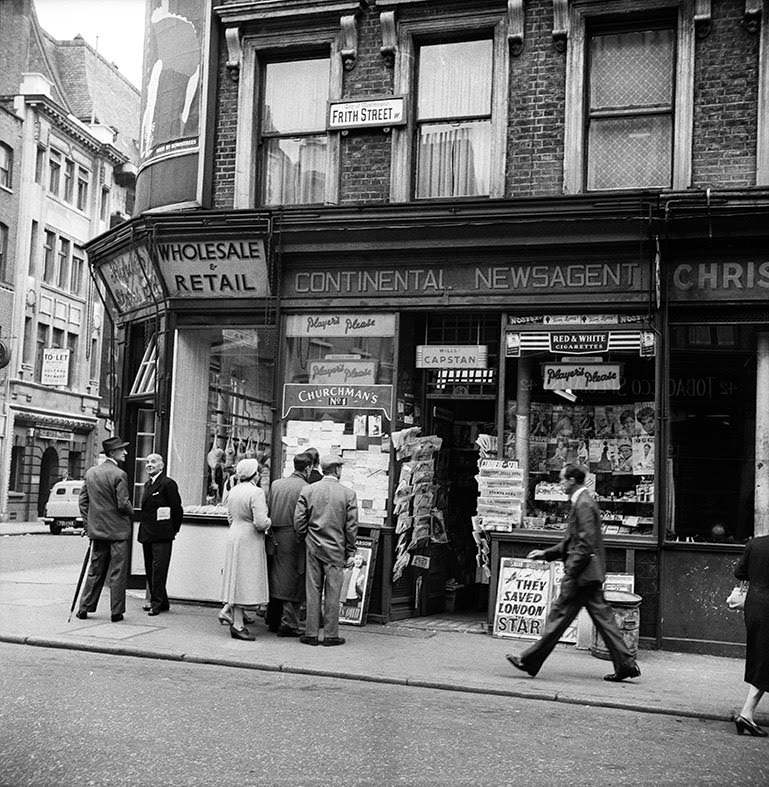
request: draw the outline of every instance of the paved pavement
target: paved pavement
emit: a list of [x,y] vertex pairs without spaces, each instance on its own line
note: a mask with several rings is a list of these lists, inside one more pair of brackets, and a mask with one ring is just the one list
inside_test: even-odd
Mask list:
[[0,536],[7,535],[34,535],[51,533],[49,527],[40,520],[28,522],[0,522]]
[[[97,613],[85,621],[67,620],[79,566],[56,566],[0,574],[0,641],[32,646],[83,650],[185,662],[218,664],[247,669],[337,677],[343,679],[416,686],[489,695],[517,697],[728,721],[741,706],[745,693],[742,660],[719,657],[646,650],[639,653],[642,678],[613,685],[600,679],[612,665],[572,646],[559,646],[534,680],[511,667],[504,658],[506,652],[520,652],[526,645],[525,641],[494,638],[478,631],[483,627],[454,625],[442,618],[411,619],[386,625],[342,626],[347,645],[332,648],[304,646],[294,639],[278,638],[267,632],[261,619],[253,627],[258,636],[253,643],[234,640],[216,618],[217,609],[207,605],[173,603],[171,611],[152,618],[142,611],[143,592],[130,590],[125,621],[114,624],[109,621],[108,589],[103,593]],[[757,718],[769,724],[769,707]],[[10,527],[1,525],[0,536]]]

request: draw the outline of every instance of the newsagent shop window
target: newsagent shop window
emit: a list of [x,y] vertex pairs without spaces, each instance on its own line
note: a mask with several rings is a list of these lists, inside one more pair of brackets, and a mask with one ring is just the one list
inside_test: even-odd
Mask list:
[[670,529],[666,535],[669,540],[722,543],[742,543],[752,536],[754,527],[756,394],[756,327],[747,325],[711,325],[700,323],[671,326],[669,394],[670,408],[671,472],[674,489]]
[[176,333],[169,459],[169,473],[177,481],[185,509],[193,512],[201,506],[219,506],[239,460],[245,458],[257,458],[262,468],[262,483],[268,485],[272,424],[273,387],[277,340],[276,328],[270,327],[243,327],[179,328]]

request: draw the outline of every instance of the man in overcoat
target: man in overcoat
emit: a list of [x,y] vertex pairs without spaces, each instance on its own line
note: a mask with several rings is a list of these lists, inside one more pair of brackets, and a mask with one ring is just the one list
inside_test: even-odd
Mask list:
[[144,606],[149,616],[156,616],[161,612],[168,611],[170,607],[166,589],[166,585],[174,539],[181,526],[183,514],[182,504],[176,482],[164,473],[164,459],[158,453],[152,453],[146,457],[146,470],[149,477],[145,485],[141,503],[140,525],[137,540],[142,544],[146,576],[149,594],[149,603]]
[[116,436],[103,441],[102,446],[106,459],[103,463],[88,469],[79,496],[79,507],[87,534],[91,541],[91,559],[87,578],[76,617],[86,619],[88,614],[96,611],[101,591],[108,573],[110,578],[111,616],[112,623],[123,619],[125,611],[125,595],[129,566],[128,558],[132,526],[131,517],[133,510],[128,487],[127,475],[117,464],[125,460],[127,443]]
[[268,497],[268,506],[272,533],[275,543],[275,554],[269,559],[269,576],[270,602],[273,607],[272,619],[277,625],[277,637],[299,637],[299,610],[305,594],[305,549],[294,528],[294,514],[299,495],[308,482],[307,477],[312,464],[311,458],[305,453],[299,453],[293,458],[294,470],[291,476],[275,480],[271,486]]
[[358,523],[357,498],[355,492],[340,483],[343,461],[338,455],[327,455],[321,458],[322,480],[315,484],[305,486],[300,492],[294,515],[294,525],[299,537],[306,542],[306,593],[307,601],[306,632],[299,640],[305,645],[319,645],[318,635],[320,626],[321,598],[323,593],[324,646],[344,645],[344,638],[339,637],[340,595],[345,565],[352,566],[355,552]]
[[585,472],[580,466],[569,464],[560,471],[561,485],[570,500],[570,516],[564,539],[558,544],[545,550],[532,550],[527,557],[532,560],[564,560],[564,572],[560,593],[549,613],[542,637],[519,656],[510,654],[506,658],[516,668],[535,676],[565,631],[584,605],[611,654],[615,671],[603,679],[613,683],[629,678],[639,677],[641,673],[618,628],[611,608],[604,598],[602,587],[605,577],[605,559],[601,528],[600,508],[585,486]]

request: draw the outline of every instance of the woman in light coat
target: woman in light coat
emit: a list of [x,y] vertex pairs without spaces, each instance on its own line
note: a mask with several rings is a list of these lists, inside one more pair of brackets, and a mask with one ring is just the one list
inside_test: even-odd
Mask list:
[[231,636],[236,639],[254,640],[255,636],[244,625],[244,608],[268,603],[269,598],[267,566],[264,533],[271,526],[264,492],[259,486],[259,464],[255,458],[238,461],[236,472],[239,482],[230,492],[227,501],[227,514],[230,525],[222,575],[221,599],[225,604],[219,614],[219,621],[229,623]]

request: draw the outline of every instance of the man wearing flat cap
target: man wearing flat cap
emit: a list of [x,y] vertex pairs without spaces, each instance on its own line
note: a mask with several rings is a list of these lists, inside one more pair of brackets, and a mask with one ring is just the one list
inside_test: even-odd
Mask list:
[[117,464],[125,460],[127,443],[116,436],[103,441],[102,446],[106,459],[102,464],[89,468],[79,495],[79,506],[87,534],[91,541],[91,559],[88,574],[76,617],[85,620],[89,614],[96,611],[101,591],[108,574],[110,579],[111,613],[111,622],[118,622],[123,619],[125,611],[125,595],[129,566],[129,545],[132,532],[131,516],[133,512],[126,473]]
[[305,645],[319,645],[321,594],[325,593],[323,604],[324,636],[322,644],[326,646],[343,645],[345,640],[339,636],[339,621],[340,599],[344,568],[352,566],[358,525],[357,498],[355,492],[340,483],[343,461],[338,455],[321,456],[322,481],[305,486],[299,495],[294,514],[294,527],[300,538],[306,541],[306,605],[307,611],[306,632],[299,640]]

